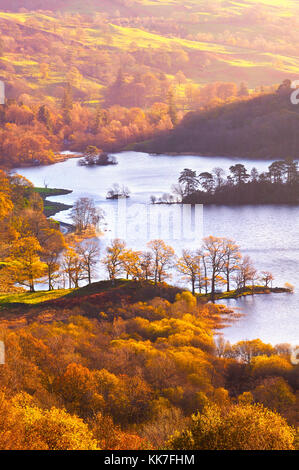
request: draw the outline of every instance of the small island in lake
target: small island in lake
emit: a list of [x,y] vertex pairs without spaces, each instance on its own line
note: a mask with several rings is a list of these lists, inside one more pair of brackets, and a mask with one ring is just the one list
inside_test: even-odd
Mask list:
[[119,184],[114,184],[109,190],[107,194],[106,199],[111,199],[116,200],[114,199],[129,198],[130,196],[130,192],[129,188],[123,185],[124,186],[120,186]]
[[260,173],[254,168],[249,172],[244,165],[240,163],[233,165],[229,168],[230,173],[228,176],[223,168],[216,167],[210,172],[203,172],[199,174],[192,169],[186,168],[181,172],[178,179],[178,183],[172,186],[172,194],[164,193],[159,199],[151,195],[151,200],[152,204],[172,204],[176,203],[191,204],[206,204],[227,205],[290,204],[299,204],[299,179],[298,162],[291,159],[279,161],[275,161],[268,167],[268,171]]
[[101,166],[116,165],[118,164],[117,159],[113,156],[110,155],[94,146],[88,146],[84,154],[84,158],[80,159],[79,161],[79,165],[82,166]]

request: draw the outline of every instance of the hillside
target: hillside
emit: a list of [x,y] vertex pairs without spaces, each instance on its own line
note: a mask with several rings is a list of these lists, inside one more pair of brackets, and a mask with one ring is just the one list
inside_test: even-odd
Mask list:
[[[108,152],[117,152],[143,141],[149,141],[161,133],[172,130],[189,111],[209,118],[208,109],[230,104],[234,107],[237,101],[272,93],[283,79],[297,79],[299,72],[299,57],[293,32],[297,29],[297,5],[292,2],[285,2],[283,9],[273,2],[257,6],[256,2],[216,2],[212,8],[204,2],[158,1],[123,1],[115,2],[86,2],[84,14],[76,1],[51,3],[52,12],[44,2],[25,2],[20,9],[19,4],[3,2],[0,14],[0,80],[5,83],[6,103],[0,109],[0,165],[7,168],[51,163],[57,160],[57,153],[66,149],[82,152],[90,145]],[[246,155],[254,154],[265,158],[268,150],[252,148],[245,139],[247,151],[238,145],[215,145],[230,139],[230,125],[223,125],[229,131],[225,139],[219,135],[214,143],[193,147],[208,153]],[[275,144],[269,155],[280,152],[281,147]],[[181,151],[176,148],[163,146],[163,151]],[[182,152],[189,148],[179,142]],[[288,143],[282,150],[290,152]],[[278,126],[282,122],[277,115]],[[259,126],[258,133],[264,133]]]
[[50,291],[40,291],[33,293],[26,292],[0,293],[0,326],[21,326],[25,324],[29,324],[37,320],[43,322],[50,322],[68,318],[74,308],[80,309],[86,316],[99,319],[101,317],[100,312],[110,313],[107,318],[113,319],[112,310],[115,306],[120,306],[125,304],[129,305],[139,302],[149,301],[157,297],[173,302],[177,294],[182,293],[181,289],[166,284],[155,286],[150,282],[140,282],[125,280],[118,280],[113,287],[110,281],[100,281],[84,287],[76,289],[62,289]]
[[[256,339],[231,344],[222,337],[221,330],[240,317],[240,313],[165,283],[174,260],[174,250],[159,239],[148,245],[150,252],[133,252],[120,240],[114,240],[106,250],[104,259],[95,239],[85,238],[77,223],[77,234],[62,235],[57,224],[43,215],[43,201],[30,182],[21,176],[0,172],[0,450],[117,450],[200,449],[295,450],[295,429],[298,425],[298,368],[291,360],[291,346],[287,344],[271,345]],[[204,278],[200,268],[201,258],[192,255],[192,273],[195,265],[200,289],[211,287],[211,299],[215,292],[215,248],[218,244],[216,263],[228,252],[243,273],[236,286],[252,284],[252,277],[258,275],[247,255],[239,265],[242,256],[237,245],[229,239],[208,237],[205,247],[208,265]],[[104,262],[110,280],[92,283],[96,273],[94,269],[99,261]],[[46,279],[49,291],[36,291],[35,286]],[[233,265],[228,261],[217,272],[227,274]],[[179,261],[181,268],[190,258],[189,254]],[[95,206],[88,206],[93,217],[90,223],[94,223]],[[77,287],[88,280],[89,286]],[[198,414],[205,424],[202,430]],[[271,273],[264,273],[270,283]],[[69,289],[55,289],[68,284]]]
[[[0,366],[0,449],[5,450],[134,450],[149,449],[156,452],[160,449],[279,450],[295,450],[295,428],[298,424],[298,375],[295,367],[290,363],[288,345],[271,346],[259,340],[242,341],[232,346],[213,334],[227,311],[219,305],[198,304],[190,292],[177,293],[175,297],[163,287],[159,297],[150,295],[146,301],[127,301],[123,295],[111,305],[98,304],[98,314],[91,318],[82,304],[60,306],[59,312],[44,302],[35,305],[42,310],[37,317],[31,305],[31,320],[26,322],[26,313],[1,325],[0,339],[5,339],[5,363]],[[100,284],[91,286],[89,298],[109,292],[109,287]],[[116,291],[126,288],[135,291],[134,284],[121,282]],[[67,295],[79,299],[78,291]],[[199,414],[205,424],[202,430],[199,421]],[[32,301],[37,294],[28,294]],[[88,289],[82,290],[84,299]]]
[[247,158],[272,159],[299,158],[298,142],[299,108],[290,102],[290,92],[285,95],[275,94],[267,94],[254,98],[216,107],[210,110],[190,113],[186,115],[182,122],[173,130],[164,133],[152,141],[136,145],[135,150],[156,153],[192,153],[206,155],[243,157]]
[[[59,97],[59,86],[68,79],[69,67],[75,67],[82,77],[75,77],[82,92],[80,99],[91,102],[101,99],[104,89],[113,79],[121,65],[130,73],[138,68],[141,72],[145,68],[162,71],[171,77],[181,70],[191,83],[202,84],[219,81],[247,82],[251,88],[276,83],[290,76],[295,80],[299,72],[299,58],[294,35],[297,28],[298,5],[294,2],[284,2],[283,8],[275,2],[214,2],[213,8],[202,1],[197,2],[132,0],[104,1],[98,2],[90,0],[83,4],[74,0],[50,2],[53,12],[49,11],[49,3],[39,0],[9,2],[1,0],[0,24],[3,51],[0,69],[3,79],[10,83],[12,73],[15,79],[23,80],[24,93],[39,94],[53,98]],[[185,52],[173,61],[170,52],[176,49]],[[48,73],[41,73],[40,66],[45,63],[49,64]],[[109,59],[110,53],[114,53],[113,64]],[[13,97],[8,86],[8,97]],[[78,49],[75,55],[70,51]],[[147,57],[150,50],[153,57]],[[85,15],[80,18],[77,13]],[[29,12],[24,9],[37,11]]]

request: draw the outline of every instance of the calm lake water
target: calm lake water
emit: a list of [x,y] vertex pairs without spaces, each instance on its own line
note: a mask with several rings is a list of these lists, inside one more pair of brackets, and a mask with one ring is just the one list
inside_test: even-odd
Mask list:
[[[295,294],[258,295],[237,300],[225,301],[229,306],[240,309],[245,315],[224,331],[225,337],[234,342],[244,339],[260,338],[264,341],[274,344],[287,342],[294,345],[299,344],[298,312],[299,300],[297,289],[299,285],[299,235],[299,207],[281,205],[279,206],[208,206],[203,208],[203,217],[202,234],[199,229],[196,238],[187,240],[176,239],[171,243],[178,255],[184,247],[198,248],[201,236],[213,235],[235,239],[241,247],[242,253],[247,254],[252,258],[258,270],[271,271],[275,277],[274,286],[283,286],[286,281],[295,285]],[[44,167],[22,168],[17,171],[38,186],[72,189],[73,193],[51,199],[71,205],[78,197],[85,196],[92,197],[97,205],[106,212],[104,245],[112,237],[114,220],[117,220],[117,201],[106,201],[106,194],[112,184],[117,183],[127,185],[131,191],[128,211],[133,222],[128,243],[133,249],[144,249],[146,241],[142,228],[145,224],[144,214],[137,204],[149,203],[151,195],[160,196],[171,191],[171,186],[176,183],[180,172],[185,168],[190,168],[198,172],[209,171],[216,167],[221,167],[227,171],[232,164],[243,163],[249,171],[254,167],[261,171],[265,171],[271,162],[251,161],[213,157],[183,156],[154,156],[142,153],[125,152],[116,155],[119,165],[113,166],[88,168],[78,166],[78,159],[73,158],[57,164]],[[180,206],[155,206],[162,214],[160,222],[166,219],[170,211],[175,211]],[[69,210],[55,215],[58,221],[69,222]],[[176,211],[170,219],[170,225],[175,222],[177,216]],[[175,276],[173,282],[179,285],[179,281]]]

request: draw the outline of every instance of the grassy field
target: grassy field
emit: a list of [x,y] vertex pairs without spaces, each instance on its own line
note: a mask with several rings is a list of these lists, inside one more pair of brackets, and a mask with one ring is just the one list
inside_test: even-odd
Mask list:
[[[19,25],[27,25],[44,34],[54,35],[62,40],[71,39],[72,43],[70,47],[74,49],[76,43],[97,53],[99,46],[103,49],[129,52],[133,42],[140,48],[165,49],[181,48],[188,52],[192,62],[194,53],[201,52],[207,54],[211,65],[203,71],[198,66],[198,73],[193,71],[191,76],[186,75],[189,81],[198,84],[204,84],[214,81],[247,81],[251,87],[279,82],[288,76],[295,79],[299,72],[299,54],[292,52],[288,53],[274,52],[266,45],[259,49],[246,47],[238,41],[229,43],[220,37],[230,34],[245,34],[250,43],[260,36],[267,41],[275,41],[279,44],[287,40],[276,31],[281,18],[289,19],[298,14],[299,7],[297,2],[291,1],[280,2],[273,0],[263,0],[259,2],[251,0],[222,2],[216,1],[211,4],[201,0],[159,0],[137,0],[127,7],[116,1],[101,0],[101,6],[93,0],[88,0],[82,5],[78,2],[65,2],[63,9],[70,11],[100,12],[108,14],[109,42],[101,28],[89,22],[80,24],[80,35],[76,34],[76,25],[71,18],[66,22],[42,12],[11,13],[0,11],[0,20]],[[5,63],[14,67],[16,78],[24,80],[33,93],[38,90],[51,100],[55,99],[52,94],[52,87],[65,83],[66,73],[52,65],[47,78],[40,78],[40,59],[33,54],[24,56],[22,51],[12,54],[8,51],[0,60]],[[162,34],[142,28],[121,26],[114,21],[118,15],[132,17],[137,15],[169,18],[183,26],[194,35],[206,33],[206,39],[189,39],[171,34]],[[93,106],[102,98],[105,85],[91,75],[83,74],[79,87],[90,90],[90,97],[87,103]],[[221,38],[216,41],[209,39],[211,33]],[[83,58],[78,57],[75,64],[79,68]],[[258,18],[265,13],[269,16],[264,20]],[[4,78],[10,74],[2,71]]]
[[[53,301],[64,297],[68,300],[73,301],[80,298],[87,299],[95,299],[97,295],[113,292],[117,293],[120,290],[128,295],[135,293],[135,291],[147,290],[151,293],[158,294],[160,289],[179,292],[183,290],[169,286],[166,284],[155,286],[153,282],[149,281],[143,284],[135,281],[123,279],[115,280],[114,286],[112,286],[111,281],[101,281],[93,283],[77,289],[59,289],[51,291],[39,291],[32,293],[28,292],[4,293],[0,293],[0,308],[4,306],[7,308],[16,304],[37,305],[44,302]],[[244,296],[260,294],[283,293],[288,293],[291,291],[287,288],[273,288],[256,285],[254,289],[247,287],[241,291],[235,290],[228,292],[216,293],[215,298],[219,300],[224,299],[238,298]],[[208,301],[210,295],[202,294],[195,294],[199,298]]]
[[72,206],[58,202],[52,201],[47,200],[48,197],[68,194],[72,192],[71,190],[53,188],[35,187],[34,190],[36,192],[41,196],[44,202],[44,212],[47,217],[53,217],[58,212],[70,209]]
[[65,289],[59,289],[61,290],[45,291],[40,291],[32,293],[28,292],[12,293],[0,293],[0,307],[7,307],[11,304],[18,304],[35,305],[51,300],[57,299],[66,295],[70,293],[73,290]]

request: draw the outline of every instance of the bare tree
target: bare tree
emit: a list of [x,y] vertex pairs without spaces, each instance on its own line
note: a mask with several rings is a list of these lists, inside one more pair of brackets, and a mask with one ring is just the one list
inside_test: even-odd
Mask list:
[[218,167],[217,167],[212,170],[212,174],[215,176],[216,183],[216,187],[219,188],[224,184],[225,178],[225,172],[222,168]]
[[181,202],[184,197],[185,193],[185,192],[184,188],[182,184],[173,184],[171,188],[173,193],[177,196],[177,202]]
[[237,286],[239,289],[241,288],[245,289],[248,282],[251,281],[256,278],[256,276],[257,272],[252,263],[252,261],[249,256],[245,256],[240,264],[237,276],[236,275],[236,280]]
[[77,200],[74,205],[71,211],[71,216],[77,232],[81,233],[91,226],[95,227],[103,218],[103,211],[100,209],[95,207],[94,201],[91,198],[83,197]]
[[203,247],[205,255],[210,271],[211,293],[211,299],[214,303],[215,297],[215,289],[217,280],[223,271],[225,262],[225,254],[224,239],[216,237],[210,236],[203,239]]
[[115,183],[108,191],[106,198],[107,199],[112,199],[129,198],[130,194],[130,191],[128,187],[123,185],[122,188],[119,184]]
[[204,250],[198,250],[197,253],[200,258],[202,262],[203,270],[203,280],[202,278],[204,288],[205,290],[205,294],[208,294],[209,279],[208,274],[207,264],[208,258],[207,254],[202,251]]
[[99,240],[95,239],[87,239],[77,245],[76,250],[80,257],[81,258],[82,270],[85,275],[87,279],[89,284],[91,284],[93,275],[95,271],[96,266],[99,260],[100,252]]
[[224,239],[224,251],[225,249],[224,259],[223,272],[226,278],[227,292],[231,291],[230,290],[230,278],[231,274],[239,269],[239,265],[241,258],[241,254],[239,251],[239,247],[235,241],[228,239]]
[[269,286],[269,283],[273,284],[272,283],[273,279],[274,281],[274,277],[271,272],[265,271],[262,272],[261,280],[266,288]]
[[141,253],[140,261],[140,265],[143,277],[143,279],[148,280],[153,276],[153,258],[152,253],[148,252],[145,252]]
[[229,341],[225,340],[222,334],[220,336],[219,334],[215,341],[216,353],[218,357],[233,357],[233,354],[231,345]]

